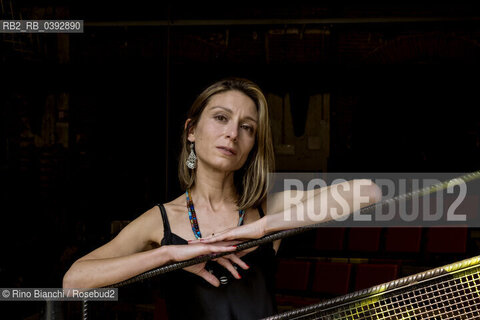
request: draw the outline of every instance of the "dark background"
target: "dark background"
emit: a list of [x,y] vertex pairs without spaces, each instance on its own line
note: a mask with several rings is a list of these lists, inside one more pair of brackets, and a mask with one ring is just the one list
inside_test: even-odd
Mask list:
[[[258,83],[265,92],[291,96],[293,124],[298,139],[303,135],[308,96],[320,93],[330,94],[329,151],[326,166],[304,166],[301,159],[277,158],[279,171],[382,172],[465,172],[477,170],[480,156],[480,123],[478,102],[480,45],[480,12],[478,6],[454,3],[430,5],[347,5],[333,4],[315,5],[295,3],[275,6],[242,4],[209,6],[174,3],[155,5],[137,2],[125,5],[90,2],[75,3],[55,1],[17,2],[3,1],[2,19],[84,19],[85,31],[81,34],[0,34],[0,196],[1,224],[0,287],[61,287],[62,276],[76,259],[107,241],[113,236],[109,226],[113,220],[132,220],[158,202],[169,200],[181,193],[176,176],[179,139],[186,112],[196,95],[212,82],[226,76],[244,76]],[[22,319],[36,313],[41,306],[31,303],[18,308],[17,316]],[[296,252],[287,243],[281,254],[292,256]]]

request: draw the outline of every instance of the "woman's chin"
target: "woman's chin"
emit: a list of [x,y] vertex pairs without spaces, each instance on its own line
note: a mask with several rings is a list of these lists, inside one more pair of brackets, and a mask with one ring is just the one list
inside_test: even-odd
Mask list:
[[225,161],[226,159],[225,160],[217,161],[214,162],[209,166],[213,169],[217,171],[219,171],[230,172],[239,170],[242,167],[237,165],[232,164],[231,161]]

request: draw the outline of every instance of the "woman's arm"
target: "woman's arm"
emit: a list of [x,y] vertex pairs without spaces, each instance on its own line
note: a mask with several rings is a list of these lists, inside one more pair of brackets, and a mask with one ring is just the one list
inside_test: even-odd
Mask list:
[[195,241],[193,242],[212,243],[218,241],[241,239],[255,239],[274,232],[289,229],[306,226],[331,220],[336,216],[348,215],[361,208],[380,201],[382,196],[380,188],[370,180],[362,179],[360,180],[353,180],[309,191],[295,191],[291,193],[287,191],[274,194],[268,201],[266,209],[267,214],[262,218],[250,224],[230,229],[211,237]]
[[[278,231],[311,225],[317,223],[330,221],[336,217],[344,216],[350,214],[359,209],[377,202],[381,200],[382,196],[380,188],[371,180],[363,179],[357,179],[309,191],[298,191],[294,192],[285,191],[275,195],[274,199],[277,209],[269,210],[267,205],[268,213],[261,222],[262,223],[263,235]],[[277,211],[280,206],[281,210]]]
[[167,264],[171,261],[167,247],[160,247],[155,249],[144,252],[135,253],[127,256],[108,258],[102,258],[80,259],[75,262],[67,272],[63,279],[63,288],[95,288],[110,285],[130,278],[141,273],[162,265]]
[[165,248],[159,248],[145,252],[141,252],[151,245],[153,230],[161,226],[160,232],[163,232],[163,225],[160,214],[159,209],[154,207],[143,214],[127,225],[116,237],[106,244],[79,259],[72,265],[63,278],[63,288],[92,288],[99,287],[119,282],[127,279],[135,275],[152,268],[156,265],[168,263],[170,259],[167,255]]
[[[63,277],[63,288],[95,288],[117,283],[154,268],[175,261],[181,261],[205,254],[234,251],[235,247],[202,244],[198,245],[178,245],[162,246],[151,250],[145,251],[155,239],[154,235],[159,232],[163,233],[163,224],[158,207],[154,207],[130,223],[111,241],[81,258],[74,263]],[[206,270],[200,269],[197,274],[211,283],[211,275]]]

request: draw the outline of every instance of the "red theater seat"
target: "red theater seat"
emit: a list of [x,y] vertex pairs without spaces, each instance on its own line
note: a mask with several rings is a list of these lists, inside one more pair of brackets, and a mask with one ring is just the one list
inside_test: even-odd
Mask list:
[[321,251],[341,251],[343,250],[345,234],[345,228],[343,227],[333,228],[321,227],[316,231],[316,235],[314,249]]
[[468,230],[467,228],[448,227],[432,227],[427,230],[427,241],[425,250],[430,253],[465,253],[467,244]]
[[160,319],[164,320],[168,320],[168,316],[167,311],[165,300],[162,298],[156,298],[154,301],[155,308],[154,315],[154,320],[160,320]]
[[421,247],[422,233],[422,228],[392,228],[387,228],[385,235],[385,252],[409,252],[413,253],[420,252]]
[[312,305],[320,302],[320,299],[316,298],[312,298],[300,296],[285,295],[281,295],[277,294],[275,297],[277,304],[278,307],[291,309],[303,307]]
[[314,277],[313,282],[312,291],[319,293],[330,295],[342,295],[348,293],[349,289],[350,278],[352,267],[351,263],[339,263],[317,262],[315,266]]
[[359,290],[367,288],[387,282],[396,279],[398,274],[398,266],[390,264],[359,264],[356,269],[355,284],[355,290]]
[[277,289],[285,289],[290,290],[303,291],[307,289],[308,283],[309,273],[311,262],[307,261],[297,260],[293,260],[281,259],[278,264],[278,269],[276,275],[276,285]]
[[375,227],[368,228],[352,227],[349,231],[348,248],[350,251],[359,252],[377,252],[379,249],[380,239],[382,228],[373,228]]

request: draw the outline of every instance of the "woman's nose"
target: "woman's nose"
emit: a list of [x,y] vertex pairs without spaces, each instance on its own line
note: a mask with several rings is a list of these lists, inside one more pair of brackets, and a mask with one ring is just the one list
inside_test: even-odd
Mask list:
[[238,134],[238,126],[235,124],[231,124],[227,129],[227,137],[232,140],[235,141],[237,140]]

